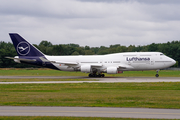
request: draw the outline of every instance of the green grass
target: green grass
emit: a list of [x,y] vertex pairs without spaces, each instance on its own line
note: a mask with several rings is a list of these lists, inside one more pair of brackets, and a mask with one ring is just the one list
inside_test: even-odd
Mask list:
[[[0,120],[160,120],[158,119],[154,119],[138,118],[110,118],[94,117],[58,117],[46,116],[48,117],[44,116],[32,116],[34,117],[28,116],[0,116]],[[163,120],[165,119],[160,119]]]
[[58,106],[76,106],[111,107],[131,107],[154,108],[175,108],[180,109],[180,82],[173,82],[165,83],[161,83],[79,83],[73,84],[75,83],[63,84],[14,84],[0,85],[0,106]]
[[62,71],[47,69],[0,69],[0,75],[3,76],[84,76],[88,75],[86,73],[76,72],[70,72]]
[[32,81],[30,82],[35,81],[98,81],[94,79],[63,79],[59,78],[57,79],[55,78],[56,79],[51,78],[53,79],[49,78],[48,79],[42,78],[32,78],[26,79],[27,78],[23,79],[0,79],[0,82],[27,82]]
[[[76,72],[70,72],[62,71],[47,69],[0,69],[0,76],[88,76],[88,73]],[[124,73],[122,74],[105,74],[105,76],[110,77],[154,77],[156,73],[155,69],[150,71],[124,71]],[[180,71],[164,70],[163,70],[159,71],[160,78],[161,77],[180,77]]]

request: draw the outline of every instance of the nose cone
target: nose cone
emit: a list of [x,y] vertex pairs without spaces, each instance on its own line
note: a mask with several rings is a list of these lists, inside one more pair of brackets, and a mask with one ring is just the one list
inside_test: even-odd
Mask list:
[[174,59],[170,58],[169,59],[169,67],[174,65],[175,63],[176,65],[176,61]]
[[175,60],[169,57],[165,56],[163,59],[164,64],[164,68],[167,68],[172,66],[177,62]]
[[172,65],[176,64],[176,62],[173,58],[171,61],[172,61]]

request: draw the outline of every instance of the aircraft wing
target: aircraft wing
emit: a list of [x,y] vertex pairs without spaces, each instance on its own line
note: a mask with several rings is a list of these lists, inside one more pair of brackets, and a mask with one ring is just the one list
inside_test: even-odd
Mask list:
[[33,59],[26,59],[20,58],[8,57],[4,57],[6,58],[15,60],[27,62],[35,62],[37,60]]
[[130,69],[135,68],[131,66],[126,64],[119,64],[118,67],[120,69]]
[[62,64],[69,65],[77,65],[79,63],[75,62],[70,62],[58,61],[49,61],[52,63]]
[[[52,61],[48,60],[43,57],[38,57],[44,62],[49,62],[59,64],[64,64],[69,66],[74,65],[78,65],[80,63],[76,62],[72,62],[58,61]],[[101,67],[103,65],[101,64],[90,64],[92,68],[93,67]]]
[[77,65],[79,63],[75,62],[71,62],[57,61],[51,61],[46,59],[42,57],[38,57],[44,62],[49,62],[59,64],[72,65]]
[[91,67],[101,67],[103,65],[101,64],[91,64],[90,63]]
[[[78,65],[80,63],[76,62],[71,62],[57,61],[50,61],[51,63],[64,64],[69,66],[74,65]],[[90,64],[91,67],[101,67],[103,65],[101,64]]]

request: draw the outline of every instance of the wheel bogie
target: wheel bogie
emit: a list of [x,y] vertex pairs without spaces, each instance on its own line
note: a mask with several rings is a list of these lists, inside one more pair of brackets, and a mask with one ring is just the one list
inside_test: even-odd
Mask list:
[[89,76],[90,77],[104,77],[106,75],[102,74],[94,74],[90,73]]

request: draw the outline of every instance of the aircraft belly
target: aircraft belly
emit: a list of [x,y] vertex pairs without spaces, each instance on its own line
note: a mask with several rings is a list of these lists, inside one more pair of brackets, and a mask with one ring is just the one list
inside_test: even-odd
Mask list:
[[149,70],[154,69],[152,65],[144,63],[139,63],[137,64],[132,64],[132,65],[135,69],[136,70]]
[[63,66],[65,67],[60,67],[60,70],[65,71],[75,71],[74,68],[70,67],[72,68],[68,68],[68,66]]
[[74,68],[63,64],[53,64],[54,66],[60,70],[65,71],[75,71]]

